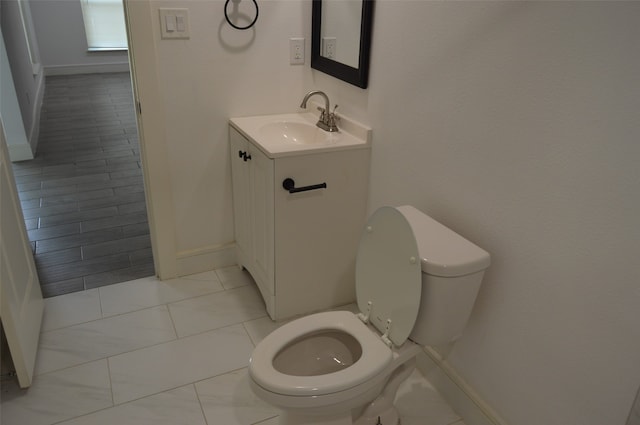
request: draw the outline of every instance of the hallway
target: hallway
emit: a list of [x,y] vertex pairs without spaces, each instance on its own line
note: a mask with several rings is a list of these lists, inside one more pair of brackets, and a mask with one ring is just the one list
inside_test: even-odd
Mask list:
[[14,173],[44,297],[49,297],[79,291],[153,275],[154,269],[146,210],[131,84],[129,73],[69,75],[47,77],[40,124],[40,136],[35,160],[14,163]]

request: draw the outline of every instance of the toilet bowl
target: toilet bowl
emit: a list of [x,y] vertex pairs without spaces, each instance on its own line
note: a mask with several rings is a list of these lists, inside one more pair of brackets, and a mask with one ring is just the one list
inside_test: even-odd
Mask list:
[[299,424],[330,425],[397,425],[400,419],[393,403],[398,387],[410,374],[415,366],[415,358],[422,346],[450,342],[460,334],[470,314],[484,271],[490,265],[488,253],[412,207],[382,207],[373,214],[363,232],[357,255],[356,268],[356,291],[360,313],[337,311],[318,313],[297,319],[278,328],[259,343],[252,353],[249,369],[251,387],[258,397],[283,410],[282,423],[289,425]]

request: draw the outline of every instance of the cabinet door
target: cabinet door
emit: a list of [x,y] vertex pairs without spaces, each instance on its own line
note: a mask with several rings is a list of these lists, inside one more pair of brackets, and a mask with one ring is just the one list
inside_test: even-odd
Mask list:
[[230,127],[230,137],[231,163],[233,194],[234,222],[235,239],[238,252],[238,260],[241,265],[246,267],[251,268],[247,261],[251,261],[249,258],[252,254],[251,220],[250,171],[251,162],[244,159],[240,154],[244,152],[248,153],[248,141],[234,129]]
[[[277,320],[349,303],[355,299],[355,259],[360,236],[366,216],[366,208],[369,161],[369,150],[360,149],[329,152],[276,159],[275,176],[275,229],[277,236],[275,240],[275,262],[277,294],[276,313]],[[287,178],[294,179],[296,187],[312,186],[326,182],[326,188],[301,192],[292,194],[282,188],[282,182]]]
[[251,230],[253,254],[256,269],[254,277],[261,280],[267,285],[272,295],[275,295],[274,278],[274,162],[256,148],[250,145],[251,157],[250,177],[251,181],[251,198],[252,206],[251,210],[252,223]]

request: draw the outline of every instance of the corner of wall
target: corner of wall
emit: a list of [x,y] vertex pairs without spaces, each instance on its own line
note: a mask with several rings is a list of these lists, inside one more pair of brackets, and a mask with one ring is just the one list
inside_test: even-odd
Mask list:
[[640,388],[638,389],[634,403],[631,408],[626,424],[627,425],[640,425]]
[[237,264],[235,243],[232,243],[219,246],[213,246],[201,248],[195,250],[183,251],[177,253],[176,260],[176,266],[177,276],[183,276],[208,271],[213,269]]
[[466,425],[508,425],[479,395],[433,347],[425,347],[423,352],[418,355],[417,362],[417,368],[438,391],[458,415],[462,417]]
[[45,88],[45,80],[43,67],[37,75],[36,80],[36,95],[33,103],[32,116],[33,117],[31,127],[27,136],[29,145],[34,156],[36,152],[39,139],[40,125],[40,119],[44,94]]

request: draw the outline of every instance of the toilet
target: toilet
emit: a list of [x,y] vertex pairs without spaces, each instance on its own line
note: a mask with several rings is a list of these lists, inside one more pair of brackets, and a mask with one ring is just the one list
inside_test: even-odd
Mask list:
[[281,423],[288,425],[398,425],[399,417],[393,403],[398,387],[414,370],[417,355],[425,345],[439,345],[454,341],[460,336],[470,315],[485,269],[491,264],[488,253],[413,207],[380,207],[369,219],[361,237],[356,260],[356,290],[359,313],[334,311],[312,314],[287,323],[267,336],[255,348],[250,359],[249,372],[251,388],[258,397],[282,410]]

